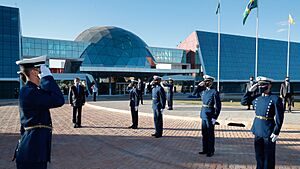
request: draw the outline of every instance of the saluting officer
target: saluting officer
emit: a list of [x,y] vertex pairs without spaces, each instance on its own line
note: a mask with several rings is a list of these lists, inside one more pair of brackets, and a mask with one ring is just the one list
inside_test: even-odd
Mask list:
[[137,90],[137,86],[138,82],[134,80],[129,84],[129,86],[128,87],[130,103],[129,105],[131,110],[132,121],[132,125],[127,128],[137,129],[138,127],[138,115],[139,99],[139,94]]
[[173,79],[171,78],[168,79],[170,80],[166,83],[163,83],[163,86],[167,88],[166,93],[168,106],[168,110],[173,110],[173,87],[174,89]]
[[160,85],[161,81],[161,77],[157,76],[153,76],[153,81],[151,82],[153,86],[152,91],[152,107],[154,115],[154,117],[155,133],[151,135],[154,136],[156,138],[162,137],[163,131],[163,117],[162,115],[164,107],[165,109],[166,99],[166,95],[164,90],[162,86]]
[[[260,76],[256,79],[258,83],[251,87],[247,93],[246,93],[241,101],[241,105],[246,105],[249,100],[253,103],[255,110],[255,114],[256,114],[251,131],[255,136],[254,142],[255,148],[256,157],[257,165],[257,169],[271,169],[275,168],[275,151],[276,141],[278,137],[281,127],[283,123],[284,115],[284,111],[282,101],[282,99],[277,96],[272,94],[271,91],[272,84],[271,84],[273,80],[269,78]],[[252,94],[258,87],[260,94],[258,94],[253,97]]]
[[221,110],[221,103],[220,99],[219,92],[213,88],[212,87],[214,79],[213,77],[208,75],[203,75],[204,81],[200,82],[196,90],[196,92],[202,92],[201,99],[202,97],[202,102],[203,102],[200,116],[202,120],[202,134],[203,150],[198,154],[206,154],[207,157],[210,157],[214,155],[215,150],[214,145],[215,145],[215,141],[214,126],[219,115]]
[[46,57],[42,56],[42,57],[20,60],[15,63],[20,66],[21,71],[19,72],[22,80],[26,84],[21,88],[19,98],[19,105],[21,128],[21,136],[15,154],[17,169],[47,169],[47,162],[50,162],[52,129],[52,123],[49,109],[59,107],[64,104],[64,98],[49,69],[45,65]]
[[[254,78],[255,77],[251,76],[248,83],[246,85],[246,91],[245,89],[246,92],[255,84],[254,79]],[[250,108],[252,104],[253,103],[249,102],[247,104],[248,109],[247,107],[247,110],[250,110]],[[252,96],[256,95],[256,92],[254,92],[253,91]]]

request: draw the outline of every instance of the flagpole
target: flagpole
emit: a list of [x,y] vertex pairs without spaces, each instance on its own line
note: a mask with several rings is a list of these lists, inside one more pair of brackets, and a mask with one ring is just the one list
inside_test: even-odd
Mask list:
[[291,25],[290,27],[291,23],[289,21],[288,28],[288,42],[287,57],[287,78],[289,75],[289,65],[290,63],[289,64],[290,60],[289,62],[290,58],[290,29]]
[[255,79],[258,75],[258,38],[259,24],[259,9],[258,0],[257,3],[257,10],[256,25],[256,51],[255,66]]
[[[218,70],[217,85],[217,91],[220,91],[220,35],[221,37],[220,32],[220,18],[221,20],[220,14],[220,10],[221,6],[219,7],[218,18]],[[221,0],[219,0],[219,5],[221,2]]]

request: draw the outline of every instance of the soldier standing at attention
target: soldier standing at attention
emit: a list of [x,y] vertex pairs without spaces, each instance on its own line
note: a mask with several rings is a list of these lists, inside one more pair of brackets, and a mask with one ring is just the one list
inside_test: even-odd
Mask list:
[[207,157],[210,157],[214,155],[215,150],[214,145],[215,145],[215,141],[214,126],[219,115],[221,110],[221,103],[219,93],[218,91],[212,88],[214,78],[208,75],[204,75],[203,77],[204,81],[200,82],[199,87],[197,87],[196,91],[198,92],[202,92],[201,99],[202,97],[202,102],[203,102],[200,116],[202,120],[202,134],[203,150],[198,154],[206,154]]
[[15,152],[16,163],[17,169],[47,169],[47,162],[50,162],[51,150],[52,128],[52,123],[49,109],[59,107],[64,104],[64,98],[49,69],[45,66],[46,56],[21,60],[16,62],[20,67],[21,71],[19,73],[22,81],[26,84],[21,88],[19,98],[19,105],[21,128],[21,137]]
[[137,129],[138,127],[138,113],[139,99],[139,95],[137,89],[137,81],[135,81],[133,80],[129,85],[128,87],[130,103],[129,105],[131,110],[132,121],[132,125],[127,128]]
[[166,93],[168,106],[168,110],[173,110],[173,87],[174,89],[173,79],[169,78],[169,81],[167,83],[163,83],[163,86],[167,88]]
[[154,136],[156,138],[162,137],[163,131],[163,116],[162,118],[163,109],[165,108],[166,100],[166,95],[164,90],[160,84],[161,82],[161,77],[157,76],[153,76],[153,81],[151,82],[153,86],[152,91],[152,107],[154,115],[154,117],[155,133],[151,135]]
[[[241,104],[244,105],[250,100],[253,104],[255,109],[255,113],[256,115],[252,127],[251,131],[255,136],[254,142],[257,165],[257,169],[275,169],[275,151],[276,141],[278,137],[282,124],[283,124],[284,114],[282,99],[277,96],[272,94],[271,91],[272,84],[271,84],[273,80],[269,78],[265,77],[257,77],[257,81],[258,83],[251,87],[247,93],[246,93],[241,101]],[[258,87],[260,94],[256,95],[253,98],[251,95]]]

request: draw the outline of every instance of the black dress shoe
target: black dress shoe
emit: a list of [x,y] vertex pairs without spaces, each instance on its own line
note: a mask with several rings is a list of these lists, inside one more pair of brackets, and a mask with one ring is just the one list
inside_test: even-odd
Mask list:
[[133,128],[133,126],[129,126],[128,128]]
[[168,108],[168,110],[173,110],[173,108]]
[[78,125],[76,124],[73,125],[74,128],[78,128]]
[[202,152],[199,152],[199,154],[206,154],[208,153],[204,151],[200,151]]
[[163,136],[160,135],[155,135],[155,138],[159,138]]
[[138,127],[132,127],[132,129],[138,129]]
[[82,128],[82,126],[81,125],[77,125],[77,128]]
[[207,155],[207,157],[211,157],[215,154],[213,153],[207,153],[206,157]]
[[151,134],[151,136],[156,136],[156,134]]

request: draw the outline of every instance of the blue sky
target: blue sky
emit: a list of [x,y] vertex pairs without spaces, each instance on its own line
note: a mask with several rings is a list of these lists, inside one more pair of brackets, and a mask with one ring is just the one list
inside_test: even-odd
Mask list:
[[[118,0],[0,0],[0,5],[8,6],[12,6],[20,8],[21,16],[22,32],[24,36],[58,39],[73,40],[84,30],[94,26],[115,26],[123,28],[132,32],[138,35],[150,46],[163,47],[175,47],[191,33],[196,30],[201,30],[213,32],[217,32],[217,17],[215,13],[218,0]],[[300,13],[299,8],[300,4],[300,0],[259,0],[259,7],[260,29],[259,36],[265,38],[272,39],[287,40],[287,24],[288,14],[291,13],[297,23],[291,27],[291,41],[300,42]],[[242,25],[243,13],[246,6],[249,0],[222,0],[221,9],[221,32],[224,33],[249,36],[255,36],[255,28],[256,10],[253,10],[248,18],[245,26]]]

